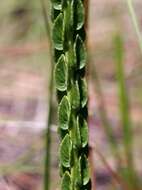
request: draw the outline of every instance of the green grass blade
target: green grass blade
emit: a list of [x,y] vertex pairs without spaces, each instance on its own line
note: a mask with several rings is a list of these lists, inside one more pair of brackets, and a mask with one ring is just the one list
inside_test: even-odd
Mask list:
[[[49,94],[48,95],[48,114],[46,126],[46,135],[45,133],[46,141],[46,150],[45,157],[44,174],[44,190],[49,190],[50,188],[50,180],[51,162],[51,126],[53,111],[52,99],[53,91],[54,82],[53,77],[53,62],[52,51],[51,34],[51,26],[49,17],[47,13],[47,11],[49,12],[51,11],[46,10],[46,5],[44,0],[41,0],[40,2],[41,4],[42,12],[45,24],[45,27],[47,35],[49,46],[50,64],[51,73],[50,78],[48,90]],[[49,3],[48,5],[48,10],[49,8]]]
[[114,40],[115,46],[115,54],[116,70],[118,85],[118,89],[119,99],[120,109],[121,119],[123,131],[123,141],[124,145],[125,153],[127,164],[124,176],[131,188],[132,187],[138,189],[137,187],[136,180],[136,176],[133,161],[133,139],[132,124],[130,116],[129,103],[129,98],[125,79],[124,66],[124,61],[123,63],[124,56],[123,41],[120,35],[117,36],[116,35]]
[[128,7],[129,11],[132,21],[134,27],[138,40],[139,46],[142,54],[142,37],[139,24],[136,14],[134,9],[133,0],[126,0],[127,2]]

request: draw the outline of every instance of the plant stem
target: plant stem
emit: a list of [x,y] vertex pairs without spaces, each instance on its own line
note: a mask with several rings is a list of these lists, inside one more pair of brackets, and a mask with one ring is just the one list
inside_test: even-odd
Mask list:
[[142,54],[142,38],[140,28],[136,14],[134,9],[133,0],[126,0],[127,2],[128,7],[132,21],[134,27],[138,40],[139,46]]
[[87,17],[85,15],[85,9],[87,5],[84,0],[64,0],[62,1],[52,1],[53,11],[52,9],[53,27],[53,39],[55,51],[55,83],[58,95],[58,99],[59,105],[58,109],[59,129],[61,139],[61,143],[59,152],[60,164],[60,171],[62,179],[61,188],[67,190],[91,190],[91,184],[89,168],[88,157],[88,127],[87,123],[88,111],[87,104],[88,100],[87,93],[87,86],[85,76],[86,65],[87,59],[87,53],[85,44],[86,37],[86,33],[85,29],[87,25],[85,22]]
[[126,173],[125,175],[127,179],[127,181],[130,186],[130,187],[135,188],[137,189],[138,187],[136,180],[136,175],[134,167],[133,158],[133,139],[132,124],[130,116],[129,103],[128,95],[127,90],[125,79],[125,75],[123,65],[124,52],[123,45],[123,41],[120,35],[116,36],[114,41],[115,43],[115,50],[116,68],[117,75],[118,87],[119,98],[120,108],[121,117],[123,132],[123,141],[124,145],[125,153],[127,164]]
[[48,90],[48,112],[47,123],[46,140],[46,148],[45,163],[44,180],[44,190],[49,190],[50,188],[50,180],[51,158],[51,126],[53,110],[52,100],[53,92],[53,88],[54,84],[53,79],[53,60],[52,51],[51,34],[51,30],[50,23],[46,9],[46,6],[44,0],[39,1],[41,2],[42,11],[45,23],[45,26],[48,39],[49,44],[50,62],[51,62],[50,67],[50,78]]

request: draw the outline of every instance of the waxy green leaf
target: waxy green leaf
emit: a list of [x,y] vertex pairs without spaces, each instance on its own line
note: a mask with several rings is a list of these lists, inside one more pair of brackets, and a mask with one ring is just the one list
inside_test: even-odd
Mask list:
[[53,5],[54,9],[59,10],[61,10],[62,6],[62,5],[61,1],[63,0],[52,0]]
[[65,56],[63,55],[62,54],[58,60],[57,64],[55,66],[55,74],[54,72],[55,78],[55,84],[57,89],[61,91],[63,91],[67,90],[67,84],[68,74],[68,70],[67,65],[65,61]]
[[75,143],[76,147],[81,148],[82,143],[81,142],[80,128],[79,123],[78,125],[79,120],[78,122],[79,118],[76,119],[78,120],[74,123],[77,124],[73,127],[75,127]]
[[80,157],[80,161],[82,174],[83,185],[87,185],[90,180],[90,174],[88,160],[86,156],[87,155],[83,155]]
[[69,167],[70,167],[71,162],[71,158],[72,144],[71,140],[69,135],[67,134],[62,141],[60,147],[60,162],[63,166],[68,168]]
[[81,86],[80,84],[81,88],[81,101],[82,109],[85,105],[86,106],[88,99],[88,94],[87,83],[85,79],[81,79]]
[[78,187],[82,186],[82,177],[81,173],[82,175],[81,168],[81,164],[79,160],[76,164],[75,173],[75,183],[76,187]]
[[75,43],[76,49],[76,53],[77,61],[79,69],[81,69],[85,67],[87,60],[87,56],[86,49],[84,43],[80,37],[81,36],[77,35]]
[[80,95],[78,82],[76,81],[73,85],[70,91],[70,93],[71,107],[74,109],[78,109],[80,106]]
[[63,15],[64,14],[60,13],[55,20],[53,24],[53,33],[52,31],[53,35],[53,40],[55,49],[59,50],[63,50]]
[[67,60],[69,67],[74,67],[75,68],[77,66],[76,53],[74,46],[70,43],[69,46],[69,48],[66,54]]
[[86,120],[82,118],[80,118],[80,120],[78,124],[79,126],[80,124],[80,132],[82,147],[84,148],[88,143],[88,135],[89,137],[88,130],[88,126]]
[[64,15],[63,30],[63,43],[64,51],[67,51],[69,48],[69,44],[71,39],[71,35],[73,39],[72,29],[73,27],[73,16],[71,3],[68,1],[66,1],[66,5],[67,4],[64,10]]
[[71,190],[71,177],[69,173],[70,172],[65,172],[64,177],[63,175],[61,186],[61,190]]
[[69,123],[71,108],[70,103],[67,96],[64,96],[61,101],[59,105],[58,115],[59,123],[59,127],[64,130],[67,130],[69,127]]
[[82,0],[76,0],[75,3],[75,8],[76,6],[75,13],[75,18],[74,18],[76,22],[76,29],[79,30],[83,27],[85,19],[85,13],[83,4]]

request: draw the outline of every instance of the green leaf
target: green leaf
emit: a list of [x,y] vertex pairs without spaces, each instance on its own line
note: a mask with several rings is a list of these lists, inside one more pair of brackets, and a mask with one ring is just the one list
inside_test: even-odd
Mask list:
[[81,79],[81,86],[80,84],[81,88],[81,101],[82,109],[85,105],[86,106],[88,99],[88,94],[87,83],[85,79]]
[[81,69],[85,67],[87,60],[87,53],[84,43],[80,37],[81,36],[77,35],[75,44],[76,48],[76,52],[77,62],[79,65],[79,69]]
[[61,10],[62,6],[61,7],[62,3],[61,5],[61,0],[52,0],[53,6],[53,8],[57,10]]
[[72,46],[71,42],[69,45],[69,48],[66,54],[67,60],[69,67],[76,67],[77,66],[76,55],[76,54],[74,46]]
[[69,94],[70,94],[71,106],[73,109],[78,109],[80,106],[80,95],[78,82],[76,81],[74,85],[72,87]]
[[70,172],[65,172],[64,177],[63,175],[61,186],[61,190],[71,190],[71,177],[69,173]]
[[53,40],[55,48],[55,49],[59,50],[63,50],[63,15],[64,14],[60,13],[55,20],[54,24],[53,25]]
[[80,161],[82,173],[83,185],[87,185],[90,180],[90,174],[88,160],[85,155],[83,155],[80,157]]
[[77,120],[75,123],[76,123],[75,130],[75,141],[76,147],[80,148],[81,146],[81,141],[80,128],[78,124],[80,122],[78,121],[79,119],[78,117]]
[[67,51],[69,48],[69,44],[72,39],[73,39],[73,35],[72,30],[73,32],[72,28],[73,30],[73,15],[71,3],[68,1],[66,1],[66,7],[64,9],[64,15],[63,30],[63,41],[64,51]]
[[81,139],[82,147],[84,148],[88,143],[88,135],[89,137],[88,130],[88,126],[86,120],[82,118],[81,117],[78,125],[80,125],[80,131]]
[[78,187],[82,186],[82,176],[81,173],[82,175],[81,169],[81,165],[79,164],[81,164],[79,160],[76,164],[75,173],[75,183],[76,187]]
[[70,113],[71,109],[70,104],[67,96],[64,96],[61,101],[59,105],[58,115],[59,121],[59,127],[64,130],[66,130],[70,127],[69,126]]
[[62,54],[58,60],[57,64],[55,66],[55,74],[54,72],[55,78],[55,84],[57,89],[61,91],[63,91],[67,90],[67,82],[68,76],[67,72],[68,74],[68,70],[65,60],[65,56]]
[[85,15],[84,6],[82,2],[82,0],[76,0],[75,3],[75,8],[76,6],[75,13],[75,18],[74,18],[76,22],[76,29],[79,30],[83,27],[85,19]]
[[59,149],[60,153],[60,162],[63,166],[68,168],[69,166],[70,168],[71,158],[72,144],[71,140],[69,135],[67,134],[62,141],[60,147],[60,151]]

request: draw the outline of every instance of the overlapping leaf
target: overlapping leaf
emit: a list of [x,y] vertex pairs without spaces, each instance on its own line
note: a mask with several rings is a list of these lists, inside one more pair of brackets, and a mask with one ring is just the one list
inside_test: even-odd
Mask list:
[[78,30],[82,28],[84,24],[85,16],[84,7],[82,1],[83,0],[77,0],[75,1],[74,1],[76,9],[75,10],[75,18],[74,18],[76,22],[76,29]]
[[[75,173],[75,183],[76,187],[80,187],[82,186],[82,178],[81,165],[80,161],[79,160],[76,164]],[[77,189],[78,189],[79,188],[77,188]]]
[[53,35],[53,40],[55,49],[59,50],[63,50],[63,15],[64,14],[60,13],[55,20],[53,24],[53,33],[52,31]]
[[78,82],[76,81],[73,85],[70,91],[70,95],[71,105],[73,109],[78,109],[80,106],[80,94]]
[[80,84],[81,88],[81,104],[83,108],[87,103],[88,99],[87,85],[86,80],[85,79],[81,79],[81,86]]
[[77,35],[75,44],[76,48],[77,63],[79,64],[79,69],[81,69],[85,67],[87,60],[87,55],[85,46],[82,40],[79,35]]
[[74,139],[76,146],[76,147],[80,148],[81,146],[81,139],[80,130],[80,126],[78,124],[79,120],[78,122],[78,117],[76,122],[75,120],[75,127],[74,125],[75,129],[75,141]]
[[58,115],[59,121],[59,127],[64,130],[67,130],[69,128],[69,124],[70,114],[71,110],[70,103],[67,96],[64,96],[61,101],[59,105]]
[[[72,7],[69,1],[66,1],[66,5],[64,9],[64,15],[63,30],[63,43],[64,51],[67,51],[69,48],[69,43],[71,39],[73,38],[73,32],[72,34],[73,29],[72,31],[73,27],[73,16]],[[70,37],[72,36],[72,38]]]
[[65,61],[65,57],[66,56],[62,55],[61,56],[58,60],[58,61],[55,67],[55,80],[56,88],[61,91],[63,91],[67,90],[67,85],[68,73],[68,69],[67,65]]
[[71,177],[69,173],[70,172],[65,172],[64,177],[63,175],[61,186],[61,190],[71,190]]
[[52,0],[53,5],[54,9],[59,10],[61,10],[62,6],[61,1],[63,0]]
[[69,67],[74,67],[75,69],[77,65],[76,54],[76,53],[74,45],[73,46],[70,42],[69,47],[69,48],[66,54],[67,59]]
[[87,185],[89,183],[90,179],[90,173],[89,169],[88,160],[86,156],[87,155],[83,155],[80,157],[80,161],[82,174],[83,185]]
[[68,168],[69,167],[70,167],[71,162],[71,158],[72,144],[71,140],[69,135],[67,134],[62,141],[60,147],[60,162],[63,166]]
[[82,147],[85,147],[88,143],[88,134],[89,136],[88,131],[88,126],[86,120],[82,118],[80,122],[77,124],[80,125],[80,133],[81,139]]

